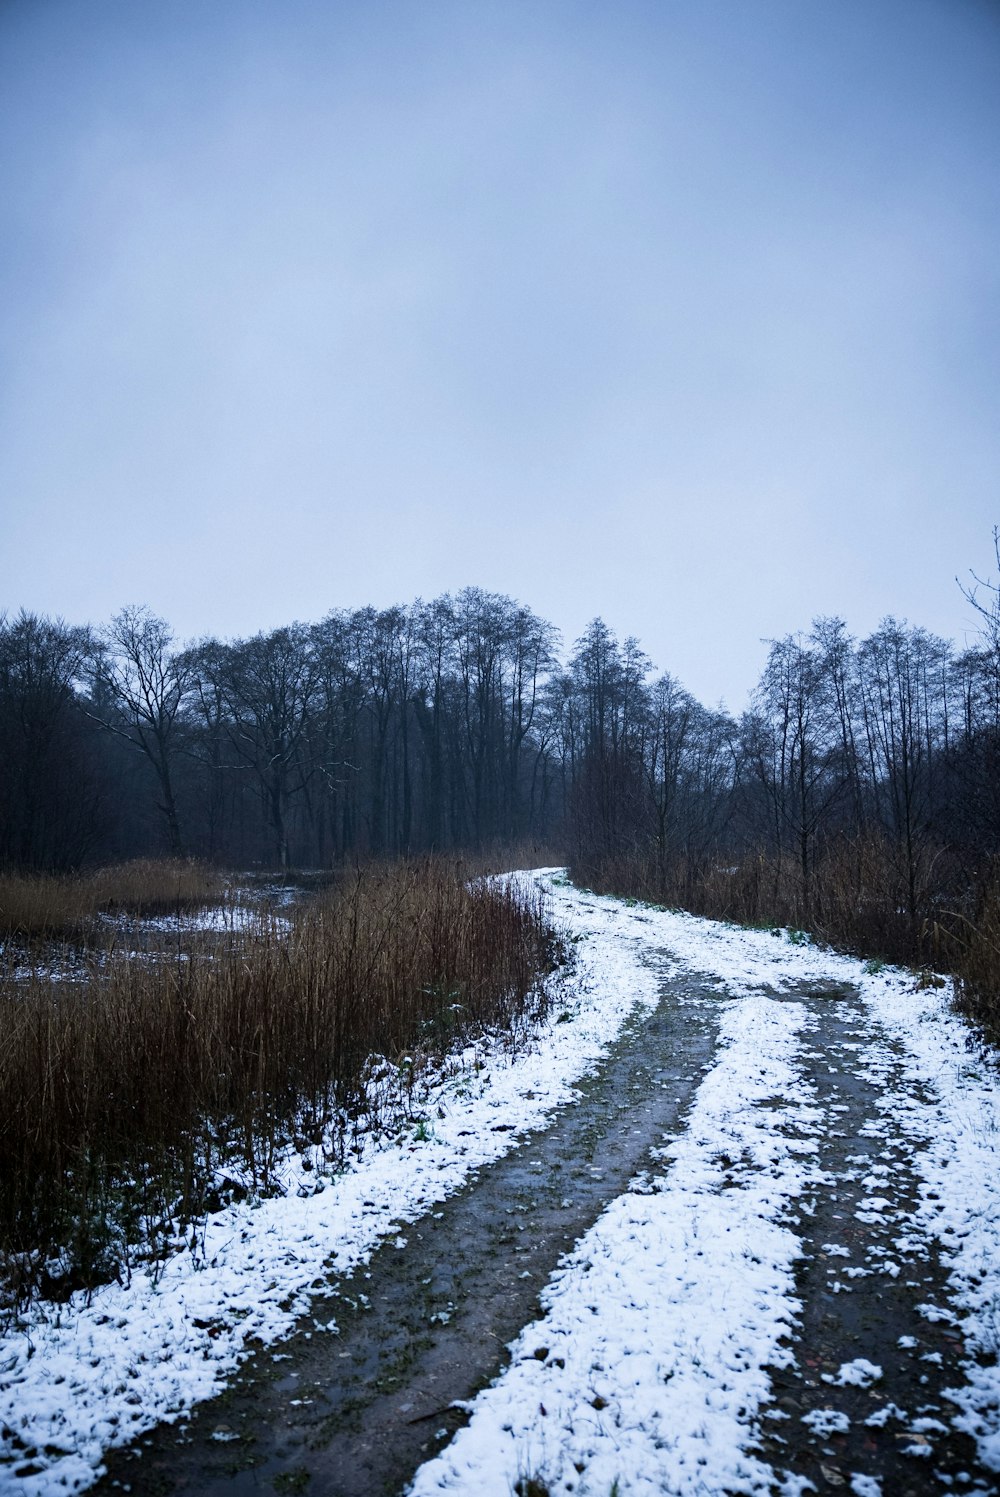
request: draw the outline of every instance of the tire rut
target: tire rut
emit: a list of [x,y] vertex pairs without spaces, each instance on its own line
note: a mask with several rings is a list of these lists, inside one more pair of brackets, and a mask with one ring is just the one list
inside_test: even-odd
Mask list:
[[[715,985],[689,978],[664,982],[659,1006],[650,1014],[635,1017],[595,1070],[578,1083],[579,1100],[558,1111],[549,1128],[529,1135],[509,1155],[477,1173],[463,1189],[379,1248],[365,1267],[314,1300],[310,1314],[283,1344],[257,1350],[223,1394],[197,1407],[183,1425],[160,1425],[131,1448],[108,1453],[106,1475],[93,1491],[240,1497],[259,1492],[306,1492],[324,1497],[369,1497],[399,1491],[422,1462],[441,1448],[467,1416],[454,1402],[469,1399],[504,1368],[507,1343],[539,1313],[538,1295],[561,1258],[649,1160],[650,1151],[680,1131],[685,1111],[714,1055],[719,992]],[[336,1336],[316,1329],[333,1318]]]
[[[913,1139],[903,1135],[886,1106],[886,1098],[928,1097],[906,1080],[899,1045],[880,1033],[853,990],[831,987],[786,995],[807,1001],[813,1022],[804,1039],[803,1064],[828,1122],[820,1141],[819,1162],[825,1177],[797,1226],[804,1246],[796,1281],[802,1307],[793,1368],[771,1370],[775,1402],[762,1421],[769,1431],[761,1452],[783,1475],[808,1479],[819,1493],[849,1484],[852,1474],[870,1477],[891,1497],[913,1497],[943,1490],[997,1492],[997,1486],[980,1465],[973,1440],[953,1427],[954,1408],[945,1390],[964,1383],[962,1338],[948,1309],[948,1276],[933,1240],[913,1230],[912,1213],[920,1198]],[[840,1368],[861,1358],[882,1370],[870,1384],[861,1369],[858,1384],[837,1385]],[[919,1307],[940,1306],[940,1318],[932,1319]]]

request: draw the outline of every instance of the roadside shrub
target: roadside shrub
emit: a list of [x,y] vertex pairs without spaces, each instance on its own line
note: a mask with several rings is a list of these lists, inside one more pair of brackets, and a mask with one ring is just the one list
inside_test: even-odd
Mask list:
[[988,1042],[1000,1047],[1000,881],[995,877],[982,892],[973,917],[962,920],[960,931],[962,946],[958,969],[957,996],[959,1009],[979,1028]]

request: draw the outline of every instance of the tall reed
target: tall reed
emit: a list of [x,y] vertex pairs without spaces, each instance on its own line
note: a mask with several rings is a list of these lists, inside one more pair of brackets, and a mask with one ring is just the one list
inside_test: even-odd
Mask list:
[[387,1057],[407,1085],[425,1056],[441,1055],[459,1040],[502,1026],[516,1041],[519,1024],[542,1002],[539,979],[558,957],[555,940],[545,923],[540,898],[502,881],[468,887],[454,866],[426,863],[369,868],[302,911],[287,934],[266,923],[210,952],[196,946],[172,958],[95,960],[86,983],[5,980],[0,986],[0,1180],[0,1247],[8,1306],[36,1291],[56,1295],[124,1273],[137,1252],[159,1253],[231,1191],[275,1189],[275,1165],[288,1145],[344,1150],[348,1129],[377,1104],[367,1080],[373,1056]]
[[221,875],[206,865],[184,859],[140,859],[78,875],[0,873],[0,938],[55,939],[85,942],[96,937],[98,914],[109,912],[151,916],[202,906],[222,897],[225,885]]

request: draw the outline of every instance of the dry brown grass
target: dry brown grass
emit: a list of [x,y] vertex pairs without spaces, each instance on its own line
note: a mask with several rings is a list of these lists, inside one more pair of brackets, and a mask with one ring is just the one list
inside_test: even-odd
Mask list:
[[662,868],[652,860],[630,853],[573,869],[574,876],[603,891],[634,896],[716,919],[744,924],[803,929],[840,949],[904,964],[947,963],[952,953],[949,944],[956,926],[955,908],[969,897],[960,873],[938,849],[927,848],[917,862],[917,910],[909,911],[907,870],[901,854],[886,838],[871,836],[830,843],[815,860],[807,888],[795,857],[750,852],[738,855],[730,865],[720,858],[698,864],[677,857]]
[[574,878],[599,891],[635,897],[717,919],[755,926],[777,926],[804,929],[825,943],[860,956],[955,975],[960,1007],[992,1045],[1000,1045],[1000,875],[988,867],[971,874],[942,848],[926,847],[916,862],[916,910],[909,910],[909,873],[901,850],[883,837],[872,835],[831,843],[817,859],[807,892],[796,860],[761,854],[742,856],[729,867],[719,860],[701,867],[677,858],[664,869],[634,853],[574,868]]
[[14,873],[0,874],[0,936],[25,940],[52,939],[85,942],[94,937],[96,917],[103,912],[152,916],[211,904],[223,896],[225,885],[221,874],[206,865],[190,860],[142,859],[72,876]]
[[1000,1048],[1000,879],[995,872],[981,892],[973,915],[960,918],[954,943],[960,945],[960,954],[954,965],[958,973],[957,992],[959,1010],[975,1025],[989,1045]]
[[55,984],[38,978],[0,983],[0,1179],[0,1253],[6,1266],[8,1304],[38,1289],[53,1294],[120,1274],[137,1244],[160,1251],[177,1232],[219,1203],[220,1171],[262,1192],[271,1188],[275,1160],[288,1142],[329,1142],[336,1120],[357,1119],[371,1103],[363,1082],[372,1055],[389,1057],[410,1086],[424,1056],[442,1054],[458,1040],[502,1025],[510,1033],[538,1002],[538,980],[557,954],[539,902],[504,883],[468,888],[456,867],[427,863],[366,869],[302,911],[286,938],[267,928],[231,939],[212,955],[196,948],[172,959],[94,961],[88,982]]

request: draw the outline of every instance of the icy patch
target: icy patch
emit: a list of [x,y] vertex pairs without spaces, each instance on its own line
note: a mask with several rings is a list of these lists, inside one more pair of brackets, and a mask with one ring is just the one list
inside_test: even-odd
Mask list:
[[127,918],[123,921],[120,916],[105,915],[100,918],[112,924],[123,924],[132,931],[144,930],[170,933],[272,931],[283,934],[291,929],[291,920],[260,904],[223,903],[187,912],[159,916]]

